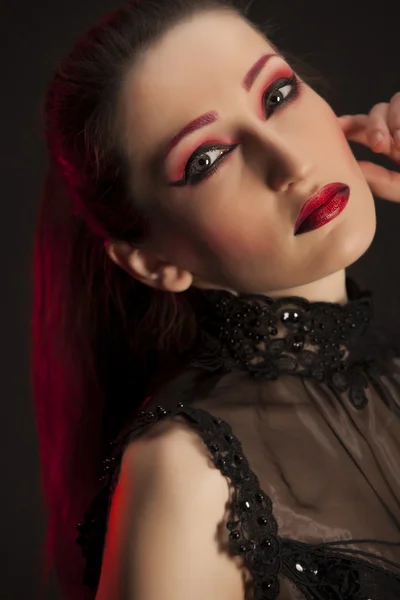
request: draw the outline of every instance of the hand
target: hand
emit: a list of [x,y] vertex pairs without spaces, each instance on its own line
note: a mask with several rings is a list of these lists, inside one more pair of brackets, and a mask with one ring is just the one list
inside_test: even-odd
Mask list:
[[[348,141],[352,141],[366,146],[375,152],[383,154],[400,166],[400,91],[391,98],[390,103],[377,103],[371,110],[368,115],[363,114],[353,115],[345,115],[337,118]],[[383,199],[400,203],[400,172],[393,171],[368,161],[358,161],[373,194]]]

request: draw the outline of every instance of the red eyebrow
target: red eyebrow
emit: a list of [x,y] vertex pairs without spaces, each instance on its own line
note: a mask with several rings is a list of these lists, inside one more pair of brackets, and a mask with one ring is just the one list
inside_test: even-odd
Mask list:
[[[219,116],[216,111],[210,111],[193,120],[181,129],[174,137],[168,145],[165,155],[165,159],[172,150],[184,137],[193,132],[218,120]],[[260,72],[269,59],[277,55],[274,53],[264,55],[260,58],[257,61],[250,69],[244,77],[242,84],[246,91],[250,91],[251,88]]]

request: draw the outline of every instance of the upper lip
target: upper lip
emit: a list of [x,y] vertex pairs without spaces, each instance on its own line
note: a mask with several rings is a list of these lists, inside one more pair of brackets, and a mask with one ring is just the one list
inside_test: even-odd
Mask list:
[[295,225],[295,232],[296,232],[304,220],[315,210],[320,206],[324,204],[330,200],[333,196],[343,189],[349,187],[345,184],[340,182],[334,182],[336,183],[331,183],[325,186],[321,189],[315,194],[307,200],[305,202],[302,206],[298,215]]

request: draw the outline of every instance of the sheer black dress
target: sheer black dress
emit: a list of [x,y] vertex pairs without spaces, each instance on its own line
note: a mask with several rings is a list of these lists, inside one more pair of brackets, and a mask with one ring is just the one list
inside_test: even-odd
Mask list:
[[204,306],[201,324],[201,342],[193,362],[144,402],[136,418],[131,420],[121,432],[106,462],[102,487],[79,524],[78,542],[82,547],[86,561],[85,584],[95,591],[98,585],[110,502],[118,479],[120,460],[128,443],[163,419],[183,418],[201,437],[215,466],[226,476],[233,492],[229,512],[229,550],[232,555],[241,555],[252,582],[248,597],[257,600],[319,599],[330,600],[400,600],[400,352],[379,335],[374,325],[372,298],[368,292],[361,292],[354,282],[347,278],[348,304],[342,305],[290,297],[276,300],[256,295],[235,296],[225,291],[202,291]]

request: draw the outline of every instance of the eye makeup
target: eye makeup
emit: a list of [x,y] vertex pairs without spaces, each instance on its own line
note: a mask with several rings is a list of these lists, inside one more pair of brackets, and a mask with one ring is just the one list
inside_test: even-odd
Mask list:
[[[226,136],[221,135],[218,140],[212,139],[205,140],[198,146],[198,141],[186,152],[184,157],[179,162],[176,171],[180,176],[179,180],[171,182],[167,185],[175,187],[181,187],[189,185],[196,185],[216,172],[222,164],[239,145],[231,140],[222,139]],[[260,111],[260,119],[267,120],[294,100],[299,96],[302,83],[293,72],[288,65],[284,65],[275,72],[264,87],[265,91],[261,94]],[[211,165],[212,155],[216,155],[216,160]],[[196,161],[199,161],[200,171],[196,166]],[[209,168],[202,170],[204,166]]]
[[[216,121],[219,117],[218,113],[214,111],[211,111],[195,119],[189,123],[180,131],[176,134],[166,148],[165,159],[172,150],[184,137],[192,132]],[[263,69],[269,60],[275,57],[279,57],[280,56],[274,53],[262,55],[250,69],[244,78],[242,85],[245,90],[249,92]]]

